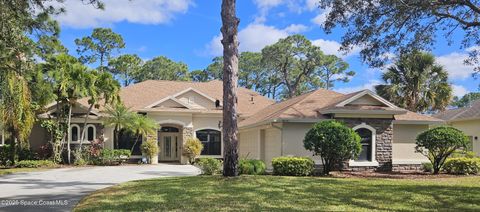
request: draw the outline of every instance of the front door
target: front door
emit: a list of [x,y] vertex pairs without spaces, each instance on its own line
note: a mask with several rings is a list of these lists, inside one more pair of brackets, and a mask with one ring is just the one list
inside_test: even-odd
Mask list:
[[161,134],[160,132],[159,146],[160,150],[159,155],[159,160],[164,161],[175,161],[179,160],[180,156],[180,149],[179,151],[180,143],[178,133],[168,133],[162,132]]

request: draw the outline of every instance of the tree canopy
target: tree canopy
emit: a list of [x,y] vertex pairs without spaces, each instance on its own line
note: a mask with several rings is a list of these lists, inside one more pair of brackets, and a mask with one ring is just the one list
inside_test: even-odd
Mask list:
[[185,63],[181,62],[175,62],[168,58],[163,56],[159,56],[152,59],[146,62],[145,63],[140,70],[140,72],[134,76],[134,80],[138,82],[149,80],[167,80],[182,81],[186,81],[190,80],[188,71],[188,67]]
[[396,105],[411,111],[420,112],[443,110],[447,107],[452,97],[452,89],[448,81],[448,73],[439,65],[435,63],[435,58],[432,54],[424,52],[414,52],[409,54],[401,55],[399,59],[390,67],[382,75],[383,84],[375,86],[376,92],[381,96]]
[[455,96],[452,101],[451,106],[457,107],[459,108],[468,106],[473,102],[479,99],[480,99],[480,93],[478,92],[473,92],[465,94],[462,98]]
[[138,75],[139,75],[143,64],[143,61],[138,55],[134,54],[124,54],[110,60],[108,64],[109,64],[109,71],[120,78],[123,82],[123,86],[127,86],[134,82],[134,78]]
[[77,46],[77,52],[80,56],[80,61],[86,64],[91,64],[99,61],[99,70],[104,71],[105,67],[105,63],[109,61],[113,53],[117,52],[125,46],[122,36],[114,32],[109,28],[95,28],[91,35],[84,37],[80,39],[75,39],[75,43]]
[[[344,28],[345,32],[341,38],[342,50],[346,52],[350,51],[355,47],[361,47],[360,53],[362,60],[375,67],[383,66],[389,58],[385,56],[391,53],[398,54],[410,52],[414,49],[430,50],[438,40],[437,36],[441,35],[446,38],[449,44],[455,43],[464,49],[471,50],[470,58],[467,62],[471,64],[476,64],[476,70],[479,71],[478,48],[470,48],[480,44],[480,38],[477,33],[480,28],[480,1],[476,0],[448,1],[424,1],[408,0],[404,1],[392,0],[369,0],[365,1],[349,0],[320,0],[320,8],[326,11],[326,19],[322,27],[327,33],[331,33],[337,26]],[[452,35],[460,31],[464,38],[460,41],[454,40]]]

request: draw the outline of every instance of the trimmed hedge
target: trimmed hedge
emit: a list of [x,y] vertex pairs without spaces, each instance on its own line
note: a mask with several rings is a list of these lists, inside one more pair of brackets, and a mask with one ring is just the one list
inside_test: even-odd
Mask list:
[[16,163],[16,167],[19,168],[44,168],[53,167],[57,165],[52,161],[48,160],[24,160]]
[[443,167],[444,171],[450,174],[461,174],[463,175],[478,174],[480,169],[480,158],[470,158],[465,157],[461,158],[453,158],[447,159]]
[[222,161],[218,159],[212,158],[200,158],[196,163],[201,170],[203,175],[212,175],[220,173],[222,169]]
[[305,157],[277,157],[272,159],[273,173],[274,175],[293,176],[306,176],[311,175],[314,169],[314,162],[311,158]]
[[130,158],[131,154],[130,150],[126,149],[102,149],[100,155],[101,163],[104,165],[114,165],[121,164],[126,161]]
[[260,160],[246,159],[241,159],[239,163],[239,174],[252,175],[260,175],[265,173],[266,167],[266,166],[264,162]]

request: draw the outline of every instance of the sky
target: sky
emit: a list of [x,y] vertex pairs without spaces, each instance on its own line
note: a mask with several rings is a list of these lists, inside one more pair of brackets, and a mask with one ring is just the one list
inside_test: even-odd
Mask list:
[[[220,31],[221,23],[220,11],[221,7],[221,0],[102,0],[105,4],[105,10],[99,10],[83,3],[79,0],[65,0],[64,5],[67,12],[54,17],[60,22],[62,29],[60,38],[71,54],[76,55],[75,39],[90,35],[93,29],[97,27],[107,27],[112,28],[114,32],[121,34],[127,46],[119,54],[136,54],[145,60],[160,56],[165,56],[175,61],[185,62],[191,70],[204,69],[215,56],[221,56],[222,51]],[[240,51],[249,51],[258,52],[264,47],[292,34],[303,34],[326,53],[337,55],[349,63],[350,67],[357,74],[347,83],[337,82],[333,90],[344,93],[352,92],[364,89],[370,89],[381,82],[380,78],[382,73],[382,69],[373,69],[362,63],[356,48],[347,54],[342,54],[339,50],[343,28],[335,28],[331,34],[324,33],[320,26],[325,19],[325,11],[319,9],[317,4],[318,0],[237,0],[237,15],[240,20],[239,33]],[[453,38],[454,42],[451,46],[440,36],[433,50],[438,62],[448,71],[455,95],[462,96],[468,92],[477,91],[480,81],[472,78],[473,67],[463,65],[463,60],[468,57],[468,52],[459,48],[462,37],[460,33],[456,33]]]

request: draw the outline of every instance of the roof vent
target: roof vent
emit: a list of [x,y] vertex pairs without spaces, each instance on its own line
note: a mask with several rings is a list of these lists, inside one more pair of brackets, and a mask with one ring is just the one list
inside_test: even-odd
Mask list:
[[217,99],[215,102],[215,107],[218,108],[220,107],[220,101]]

